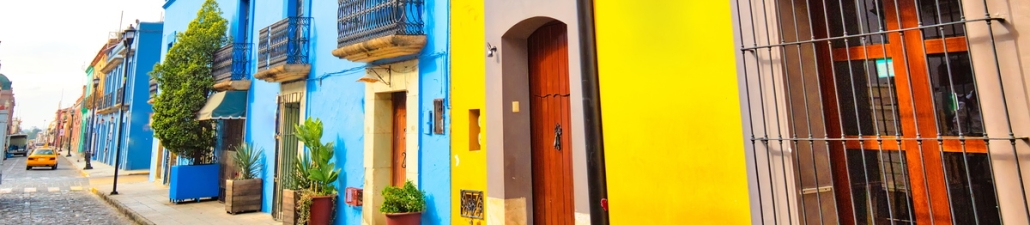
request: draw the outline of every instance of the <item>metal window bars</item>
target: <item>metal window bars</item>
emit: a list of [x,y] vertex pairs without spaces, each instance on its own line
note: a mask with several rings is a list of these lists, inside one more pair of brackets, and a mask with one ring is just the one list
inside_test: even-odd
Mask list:
[[1025,132],[1014,127],[1028,126],[1028,98],[1018,60],[1002,60],[1017,52],[997,46],[1011,46],[1013,35],[994,31],[1005,22],[988,11],[1004,6],[1002,1],[983,0],[733,0],[738,63],[744,113],[749,176],[752,186],[753,220],[756,224],[1030,224],[1022,164],[1027,163],[1018,151],[1030,151]]
[[390,35],[424,35],[422,15],[423,9],[423,1],[419,0],[339,0],[338,17],[338,47],[343,47]]
[[258,57],[257,61],[258,71],[263,71],[273,67],[288,64],[308,64],[308,45],[310,38],[310,17],[288,17],[259,30]]

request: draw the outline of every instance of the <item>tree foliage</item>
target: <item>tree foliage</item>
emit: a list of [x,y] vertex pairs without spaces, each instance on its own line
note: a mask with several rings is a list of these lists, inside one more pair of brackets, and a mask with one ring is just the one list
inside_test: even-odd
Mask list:
[[151,74],[157,82],[161,91],[155,99],[153,106],[154,112],[152,125],[156,136],[164,147],[180,156],[188,159],[193,164],[212,163],[211,153],[214,142],[214,131],[211,121],[201,121],[196,118],[197,113],[204,105],[214,83],[211,70],[211,64],[214,52],[226,43],[227,20],[221,16],[221,12],[215,0],[206,0],[194,20],[190,22],[186,31],[178,34],[164,61],[155,65]]

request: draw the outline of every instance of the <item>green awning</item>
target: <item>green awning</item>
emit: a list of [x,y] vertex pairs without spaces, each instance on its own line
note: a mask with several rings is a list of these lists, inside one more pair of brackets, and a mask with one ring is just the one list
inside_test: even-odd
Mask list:
[[198,119],[201,120],[224,119],[243,119],[246,117],[247,105],[247,91],[226,91],[222,92],[216,92],[209,97],[206,104],[198,113]]

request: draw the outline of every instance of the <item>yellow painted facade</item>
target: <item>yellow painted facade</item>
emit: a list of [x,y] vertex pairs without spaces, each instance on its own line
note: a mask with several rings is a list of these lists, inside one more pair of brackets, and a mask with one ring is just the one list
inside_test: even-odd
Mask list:
[[[485,57],[483,47],[485,40],[484,9],[484,2],[480,0],[452,0],[451,5],[451,28],[450,39],[451,66],[451,140],[452,214],[451,219],[453,225],[478,225],[485,224],[485,220],[473,220],[461,217],[460,212],[460,190],[467,190],[484,191],[484,200],[487,186],[485,128]],[[479,110],[479,150],[474,150],[469,141],[474,141],[470,134],[470,129],[472,110]]]
[[96,92],[98,96],[102,96],[105,90],[106,82],[106,74],[102,72],[100,68],[106,67],[108,59],[106,52],[103,52],[101,56],[99,61],[94,65],[93,64],[94,70],[94,77],[100,80],[100,82],[97,88]]
[[595,10],[601,97],[611,224],[750,224],[748,185],[735,60],[730,1],[652,1],[596,0]]

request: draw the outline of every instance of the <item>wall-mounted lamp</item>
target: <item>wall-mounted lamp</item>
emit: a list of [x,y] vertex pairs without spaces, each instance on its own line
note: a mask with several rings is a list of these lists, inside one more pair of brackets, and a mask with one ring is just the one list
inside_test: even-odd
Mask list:
[[[370,83],[382,82],[387,85],[390,85],[390,82],[386,81],[375,69],[376,68],[368,68],[365,75],[358,79],[357,82],[362,82],[372,84]],[[387,69],[390,70],[389,66]]]
[[497,50],[496,46],[492,46],[490,43],[486,43],[487,50],[486,55],[487,53],[487,57],[493,57],[495,53]]

